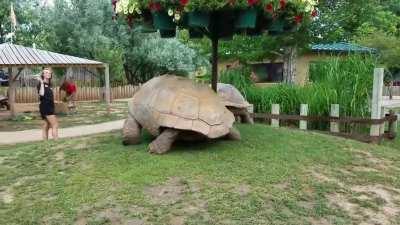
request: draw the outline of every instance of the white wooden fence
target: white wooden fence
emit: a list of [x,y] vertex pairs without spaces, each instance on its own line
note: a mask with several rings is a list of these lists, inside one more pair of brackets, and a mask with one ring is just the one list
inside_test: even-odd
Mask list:
[[[391,86],[392,96],[400,96],[400,86],[393,86],[392,88]],[[384,88],[383,95],[385,96],[389,96],[389,93],[390,87],[385,86]]]
[[[79,101],[96,101],[104,99],[104,87],[77,87],[76,100]],[[18,87],[16,94],[16,103],[34,103],[38,102],[38,95],[36,87]],[[131,98],[138,89],[138,86],[128,85],[123,86],[111,87],[111,98],[114,99]],[[56,101],[61,101],[65,96],[65,92],[62,91],[60,92],[58,87],[53,89],[54,97]]]

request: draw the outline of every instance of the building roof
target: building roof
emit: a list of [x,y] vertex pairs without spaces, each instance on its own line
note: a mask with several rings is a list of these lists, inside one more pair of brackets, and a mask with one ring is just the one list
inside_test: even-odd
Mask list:
[[41,66],[68,67],[103,67],[104,63],[96,61],[86,59],[52,52],[43,50],[36,49],[8,43],[3,43],[5,44],[0,44],[0,67],[18,67]]
[[347,43],[342,42],[338,43],[322,44],[317,44],[311,45],[311,50],[314,52],[325,52],[344,53],[375,53],[378,51],[375,49],[366,47],[350,43]]

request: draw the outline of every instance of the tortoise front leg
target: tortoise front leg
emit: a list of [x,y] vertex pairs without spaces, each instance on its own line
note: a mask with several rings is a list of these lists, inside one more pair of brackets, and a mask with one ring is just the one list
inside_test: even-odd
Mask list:
[[152,142],[150,143],[149,148],[149,152],[152,153],[157,154],[161,154],[165,153],[170,150],[171,147],[173,143],[177,138],[180,132],[179,130],[173,129],[166,129]]
[[141,140],[140,141],[141,135],[141,127],[139,123],[129,114],[128,113],[128,117],[125,122],[123,128],[123,144],[126,145],[132,145],[139,144]]
[[241,120],[245,123],[254,124],[254,121],[252,117],[251,117],[249,112],[245,109],[243,109],[241,113]]

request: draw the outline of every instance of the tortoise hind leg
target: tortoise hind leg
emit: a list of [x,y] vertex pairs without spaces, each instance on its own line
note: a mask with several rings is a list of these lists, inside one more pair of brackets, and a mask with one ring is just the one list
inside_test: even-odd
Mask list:
[[166,129],[152,142],[150,143],[149,148],[149,152],[152,153],[157,154],[161,154],[165,153],[170,150],[171,147],[174,141],[177,139],[180,132],[179,130],[173,129]]
[[141,127],[137,121],[130,115],[128,115],[128,117],[124,123],[123,130],[123,144],[126,145],[133,145],[138,144],[140,143],[141,133]]
[[237,128],[232,127],[230,130],[230,131],[226,136],[227,139],[232,140],[241,140],[241,136],[239,130],[235,129]]

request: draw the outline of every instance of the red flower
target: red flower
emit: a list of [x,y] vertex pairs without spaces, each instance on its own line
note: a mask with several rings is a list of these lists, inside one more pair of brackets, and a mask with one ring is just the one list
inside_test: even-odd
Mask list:
[[248,0],[248,5],[251,6],[255,5],[260,1],[258,0]]
[[265,11],[272,13],[273,13],[274,10],[273,5],[274,4],[270,3],[265,6]]
[[154,4],[154,2],[150,2],[149,5],[150,10],[155,11],[160,11],[161,9],[161,4],[159,2],[155,2]]
[[296,24],[300,24],[301,23],[303,19],[303,15],[297,15],[297,17],[296,15],[294,19],[296,23]]
[[280,0],[280,9],[285,9],[287,3],[286,0]]
[[112,3],[114,11],[116,10],[116,5],[118,1],[119,0],[112,0]]
[[189,0],[180,0],[180,4],[183,6],[186,6],[189,2]]
[[126,20],[128,24],[128,25],[131,29],[133,27],[134,17],[132,15],[128,15],[126,18]]
[[316,17],[318,15],[318,11],[315,9],[314,9],[311,14],[312,17]]

